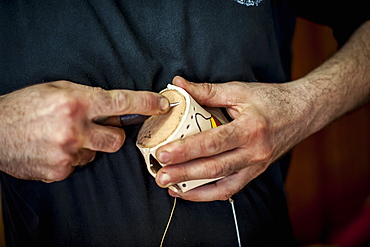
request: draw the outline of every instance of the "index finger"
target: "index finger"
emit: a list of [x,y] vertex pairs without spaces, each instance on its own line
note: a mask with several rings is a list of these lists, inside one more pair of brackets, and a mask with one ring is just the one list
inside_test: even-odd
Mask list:
[[[183,163],[195,159],[214,155],[240,147],[246,140],[240,136],[241,131],[236,131],[238,121],[234,120],[233,122],[190,136],[180,140],[178,140],[158,148],[156,155],[158,161],[164,164],[172,164]],[[248,136],[245,129],[244,136]]]
[[167,98],[157,93],[145,91],[117,90],[113,90],[107,91],[101,91],[89,92],[90,96],[89,102],[88,115],[91,118],[106,116],[113,116],[127,114],[131,114],[152,115],[161,114],[167,112],[170,104]]

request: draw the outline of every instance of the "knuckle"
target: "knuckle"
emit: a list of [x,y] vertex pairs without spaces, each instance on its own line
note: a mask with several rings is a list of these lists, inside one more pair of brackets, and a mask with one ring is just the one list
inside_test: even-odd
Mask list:
[[53,157],[53,163],[50,163],[45,176],[45,180],[48,181],[59,181],[63,180],[69,176],[72,172],[73,170],[73,166],[78,162],[74,156],[66,153],[61,153],[54,156]]
[[249,140],[248,142],[252,147],[252,145],[256,147],[253,150],[252,158],[251,162],[257,163],[265,162],[271,159],[273,155],[273,148],[270,137],[270,126],[265,118],[261,117],[249,125],[250,126],[249,130],[246,135]]
[[63,161],[65,162],[61,162],[56,166],[55,166],[48,170],[48,171],[45,177],[45,180],[50,181],[59,181],[63,180],[69,176],[72,171],[72,167],[70,163],[71,162],[67,162]]
[[[215,89],[215,84],[209,83],[202,83],[201,85],[203,88],[203,92],[204,90],[210,99],[211,99],[215,97],[217,92]],[[206,104],[206,102],[205,102],[201,102],[199,103]]]
[[75,108],[74,110],[72,105],[68,103],[59,106],[57,111],[58,116],[55,122],[56,123],[53,127],[55,131],[53,131],[53,138],[56,143],[62,145],[68,145],[77,144],[78,142],[78,125],[77,125],[74,117],[76,114],[76,110]]
[[273,155],[273,153],[272,149],[267,147],[263,145],[259,145],[258,148],[254,149],[254,152],[252,156],[251,155],[250,163],[253,164],[257,164],[268,163]]
[[227,175],[231,174],[233,171],[233,169],[231,163],[227,163],[219,164],[221,163],[214,160],[210,161],[206,161],[206,159],[201,159],[203,169],[205,174],[205,178],[216,178]]
[[77,132],[75,128],[71,126],[66,125],[59,128],[58,127],[58,131],[56,131],[53,138],[57,145],[64,147],[69,146],[78,146],[79,142],[78,138],[77,137]]
[[56,105],[56,110],[58,110],[58,113],[67,115],[68,116],[73,115],[71,114],[75,113],[78,108],[79,102],[78,98],[68,90],[63,90],[55,93],[54,97],[52,99]]
[[95,90],[97,91],[93,94],[92,95],[92,99],[94,103],[95,101],[94,107],[96,108],[97,112],[114,112],[118,110],[124,111],[130,107],[130,101],[128,100],[128,96],[126,92],[122,90],[114,90],[110,91],[100,90]]
[[256,129],[257,133],[261,133],[262,136],[266,136],[269,130],[269,125],[266,119],[264,118],[260,118],[258,122],[257,123]]
[[209,132],[205,137],[200,143],[200,148],[203,153],[207,155],[210,154],[214,154],[219,152],[220,150],[220,146],[218,140],[217,142],[218,138],[210,131]]
[[61,181],[67,178],[71,173],[72,172],[71,169],[52,169],[47,175],[45,180],[50,181]]
[[239,146],[240,145],[244,142],[244,138],[243,134],[238,127],[233,124],[228,124],[226,127],[226,125],[218,127],[218,128],[219,133],[216,139],[220,140],[224,140],[219,144],[221,145],[223,144],[228,149],[234,148]]
[[80,156],[80,160],[78,165],[85,165],[91,162],[95,159],[96,155],[96,152],[94,151],[88,150],[84,150],[82,154]]
[[115,152],[119,150],[123,144],[125,140],[125,132],[121,129],[119,129],[119,132],[121,133],[113,135],[113,138],[115,140],[111,143],[111,147],[110,147],[113,152]]
[[171,149],[172,146],[171,153],[173,155],[172,159],[175,160],[175,163],[184,162],[189,160],[188,156],[189,157],[190,157],[194,154],[194,150],[191,146],[190,144],[193,137],[187,137],[189,138],[182,139],[175,141],[172,143],[168,144]]
[[61,154],[54,156],[55,162],[53,166],[52,164],[52,169],[64,169],[68,167],[72,166],[75,160],[72,156],[65,153],[64,153],[62,154]]
[[256,153],[256,161],[260,163],[266,162],[270,160],[273,155],[272,149],[268,147],[265,146],[259,150],[260,151]]
[[46,100],[45,104],[50,106],[45,113],[53,124],[48,126],[45,131],[53,136],[54,143],[62,145],[72,143],[78,142],[78,130],[80,127],[80,121],[77,121],[82,115],[83,108],[79,100],[75,95],[68,93],[68,91],[59,91]]
[[111,92],[113,93],[112,96],[110,98],[110,103],[109,101],[108,105],[111,105],[112,109],[119,109],[123,111],[126,111],[132,107],[132,103],[129,96],[128,92],[124,90],[116,90]]
[[120,130],[116,129],[120,132],[120,134],[116,133],[104,133],[96,132],[91,135],[91,137],[90,141],[95,150],[100,151],[114,152],[118,150],[122,145],[125,139],[125,135],[123,131],[124,130]]
[[180,174],[178,178],[174,178],[175,180],[179,182],[184,181],[188,181],[193,179],[186,166],[178,166],[179,172],[178,174]]
[[150,93],[145,93],[144,95],[143,93],[142,101],[141,105],[146,109],[154,110],[158,110],[159,112],[159,104],[160,100],[165,96],[155,96],[154,94]]
[[75,126],[68,126],[68,124],[65,125],[60,127],[54,132],[53,137],[53,146],[63,152],[66,152],[73,153],[77,152],[82,145],[83,139],[78,131]]
[[95,149],[100,151],[105,150],[107,145],[110,145],[115,142],[115,139],[110,135],[103,135],[99,133],[92,133],[90,142],[91,140],[92,145]]
[[255,121],[249,121],[248,124],[249,128],[248,126],[249,131],[248,134],[252,137],[257,138],[255,139],[260,139],[266,136],[268,132],[268,127],[269,127],[267,122],[266,119],[262,118],[263,117],[259,117],[255,119],[253,120]]

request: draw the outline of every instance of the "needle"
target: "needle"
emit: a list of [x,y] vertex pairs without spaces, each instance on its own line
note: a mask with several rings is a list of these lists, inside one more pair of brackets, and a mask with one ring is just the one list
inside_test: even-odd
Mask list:
[[[132,125],[134,124],[138,124],[144,122],[147,118],[151,117],[150,116],[138,114],[125,114],[127,115],[123,115],[119,116],[120,121],[122,126]],[[170,108],[171,108],[180,104],[180,102],[173,102],[175,103],[170,103]]]

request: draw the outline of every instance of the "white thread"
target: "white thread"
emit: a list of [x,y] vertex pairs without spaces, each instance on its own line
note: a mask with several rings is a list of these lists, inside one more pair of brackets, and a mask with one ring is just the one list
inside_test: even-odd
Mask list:
[[236,231],[238,243],[238,246],[241,247],[241,243],[239,231],[237,219],[236,214],[234,203],[234,200],[231,198],[229,198],[229,201],[231,205],[233,213],[234,220]]
[[164,246],[163,245],[164,240],[169,227],[173,216],[176,205],[177,199],[175,196],[174,201],[174,203],[172,208],[168,222],[164,232],[162,238],[160,245],[160,247]]

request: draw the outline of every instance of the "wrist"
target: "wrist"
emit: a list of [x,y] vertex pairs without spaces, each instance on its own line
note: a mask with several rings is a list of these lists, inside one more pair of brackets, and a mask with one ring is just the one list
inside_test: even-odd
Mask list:
[[303,78],[298,80],[281,84],[278,84],[282,91],[284,96],[280,98],[281,104],[286,106],[281,108],[283,110],[280,114],[280,118],[282,117],[286,119],[286,125],[283,129],[283,135],[286,135],[285,138],[288,136],[287,131],[292,136],[290,141],[294,146],[306,138],[313,133],[317,131],[317,127],[314,121],[316,116],[317,107],[315,103],[314,95],[308,89],[306,80],[307,79]]

